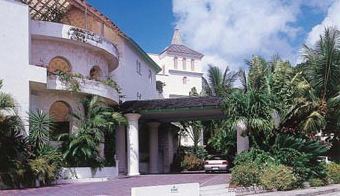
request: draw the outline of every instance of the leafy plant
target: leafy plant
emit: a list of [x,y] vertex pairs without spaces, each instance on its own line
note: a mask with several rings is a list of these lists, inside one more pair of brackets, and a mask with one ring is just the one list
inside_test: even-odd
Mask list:
[[327,164],[326,168],[327,170],[327,175],[329,179],[330,177],[331,183],[335,183],[336,184],[340,183],[340,164],[334,163],[329,163],[331,164]]
[[62,148],[63,154],[63,158],[68,166],[79,167],[89,166],[93,167],[97,167],[101,165],[101,161],[99,158],[99,154],[97,148],[99,144],[99,140],[102,136],[99,135],[102,133],[97,132],[97,133],[87,129],[84,126],[84,129],[79,129],[76,133],[68,134],[64,134],[60,135],[59,140],[63,141]]
[[58,171],[56,167],[52,164],[50,163],[48,159],[40,157],[37,158],[29,161],[30,170],[31,169],[33,173],[33,174],[37,180],[38,180],[44,185],[51,183],[52,181],[56,179],[56,174]]
[[53,119],[46,113],[40,110],[37,110],[37,111],[29,113],[29,133],[30,133],[28,138],[30,143],[37,152],[40,149],[44,146],[48,144],[49,140],[49,133],[52,128],[53,128]]
[[202,170],[203,168],[203,162],[204,164],[203,160],[202,160],[198,158],[195,155],[191,154],[187,154],[189,155],[185,155],[183,160],[181,164],[182,168],[190,171]]
[[239,164],[234,167],[231,169],[232,173],[231,172],[232,177],[231,179],[231,183],[236,185],[239,186],[250,187],[248,186],[258,185],[260,181],[260,176],[262,172],[262,170],[257,163],[253,162],[244,162],[241,164]]
[[292,189],[296,186],[296,182],[297,180],[294,175],[293,170],[283,165],[274,165],[274,164],[269,166],[264,169],[260,176],[260,184],[265,188],[269,190],[280,190],[278,191],[284,190],[288,190]]
[[236,81],[238,75],[239,74],[234,72],[230,71],[229,67],[228,67],[223,71],[218,68],[220,67],[209,65],[208,72],[208,77],[206,78],[202,77],[203,87],[203,95],[224,97],[228,91],[232,88],[233,83]]
[[[98,147],[101,142],[105,141],[105,135],[108,136],[113,133],[116,127],[126,123],[126,120],[123,115],[109,107],[97,96],[91,96],[83,100],[82,103],[84,110],[84,114],[71,114],[78,120],[79,124],[77,132],[70,134],[64,134],[59,137],[59,141],[63,141],[63,145],[62,149],[63,153],[63,157],[70,166],[86,166],[97,167],[102,165],[102,159],[99,155],[98,151]],[[108,156],[112,157],[112,154],[108,155]]]
[[309,181],[310,186],[313,187],[318,187],[323,186],[328,184],[326,183],[325,180],[318,178],[311,178]]
[[56,74],[59,79],[66,85],[68,90],[76,92],[80,92],[81,88],[80,81],[79,83],[80,78],[82,81],[83,77],[81,74],[77,73],[69,73],[61,71],[58,71],[55,73],[52,74]]
[[243,152],[236,156],[234,163],[236,165],[240,165],[247,162],[252,162],[256,164],[260,167],[265,167],[271,164],[277,163],[275,159],[269,153],[262,150],[256,149],[252,148],[254,149],[248,150],[250,151]]
[[109,86],[114,89],[120,94],[121,93],[121,89],[117,83],[109,77],[110,78],[105,79],[107,80],[102,80],[101,82],[106,85]]

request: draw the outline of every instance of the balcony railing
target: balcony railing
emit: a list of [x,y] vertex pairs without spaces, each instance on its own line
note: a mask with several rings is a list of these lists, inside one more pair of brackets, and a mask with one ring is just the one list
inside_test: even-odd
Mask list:
[[31,21],[31,33],[33,37],[36,37],[48,39],[50,38],[54,40],[58,39],[75,41],[82,44],[88,44],[86,45],[92,47],[96,50],[100,49],[99,50],[103,51],[104,56],[107,56],[109,60],[109,72],[113,71],[118,65],[119,53],[117,47],[113,43],[94,33],[90,31],[76,27],[64,24],[50,22],[42,21]]
[[[72,78],[72,80],[76,81],[79,89],[79,93],[83,93],[93,95],[97,95],[111,100],[117,103],[119,103],[119,94],[117,90],[110,86],[103,83],[104,82],[80,78]],[[47,78],[47,89],[54,90],[73,91],[77,91],[73,85],[76,85],[71,81],[65,81],[65,79],[60,76],[52,74],[49,74]]]

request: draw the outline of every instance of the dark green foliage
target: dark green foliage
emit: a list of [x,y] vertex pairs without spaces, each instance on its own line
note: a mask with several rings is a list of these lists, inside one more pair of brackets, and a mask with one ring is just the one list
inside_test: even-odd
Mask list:
[[327,173],[327,177],[330,179],[331,183],[335,183],[336,184],[340,183],[340,164],[333,163],[326,165]]
[[275,163],[276,161],[269,153],[262,150],[256,149],[252,149],[246,152],[242,152],[241,154],[237,155],[234,161],[235,166],[236,165],[239,165],[248,162],[252,162],[261,167],[266,167],[267,165]]
[[[109,142],[105,136],[112,136],[116,127],[122,124],[126,124],[126,119],[119,112],[115,112],[112,108],[105,105],[103,101],[99,97],[95,96],[91,96],[83,100],[82,103],[84,110],[84,114],[81,115],[77,114],[72,114],[79,122],[79,124],[77,132],[70,134],[62,134],[58,139],[63,142],[62,147],[63,156],[68,166],[80,166],[103,167],[103,157],[99,157],[99,153],[97,148],[100,143],[105,141]],[[109,156],[113,157],[113,153],[109,155],[110,151],[106,143],[106,155]],[[111,162],[111,165],[113,160],[111,158]]]
[[29,136],[28,138],[30,143],[35,150],[38,150],[48,144],[50,138],[49,135],[50,130],[53,128],[53,121],[51,117],[46,113],[43,112],[39,110],[40,111],[30,112],[29,115]]
[[291,168],[288,167],[283,165],[282,164],[278,165],[273,164],[263,169],[263,171],[260,176],[259,184],[268,190],[278,190],[280,191],[285,190],[289,190],[295,188],[297,180]]
[[257,163],[253,162],[244,162],[244,163],[236,165],[237,166],[233,167],[231,171],[232,171],[231,176],[232,174],[231,183],[232,184],[234,184],[238,186],[249,187],[249,186],[258,185],[260,181],[260,176],[262,172],[262,170]]
[[325,180],[318,178],[313,178],[309,180],[309,183],[311,187],[318,187],[322,186],[327,185],[327,182]]

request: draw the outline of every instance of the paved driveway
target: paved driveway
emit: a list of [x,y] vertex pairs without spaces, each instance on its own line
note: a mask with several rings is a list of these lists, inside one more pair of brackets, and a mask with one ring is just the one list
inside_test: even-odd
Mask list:
[[195,182],[200,183],[201,186],[206,186],[219,184],[223,184],[228,182],[230,178],[230,174],[206,174],[201,173],[197,174],[178,174],[156,175],[150,175],[134,177],[123,177],[109,181],[105,182],[88,183],[76,184],[70,184],[58,185],[50,187],[39,188],[19,190],[0,191],[0,195],[8,196],[6,195],[42,196],[93,196],[97,195],[104,196],[102,195],[123,196],[130,196],[130,191],[131,187],[135,187],[157,185],[175,184],[182,183],[191,183]]

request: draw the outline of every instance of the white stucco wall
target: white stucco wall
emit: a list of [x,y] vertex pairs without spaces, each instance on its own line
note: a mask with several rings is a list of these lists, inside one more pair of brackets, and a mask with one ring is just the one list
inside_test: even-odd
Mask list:
[[0,69],[1,67],[0,75],[0,79],[3,79],[4,84],[2,91],[6,92],[12,95],[16,102],[19,114],[25,120],[29,109],[29,80],[31,72],[29,70],[29,22],[28,7],[21,3],[10,0],[0,0],[0,22],[1,26],[0,35]]
[[53,58],[58,57],[62,57],[66,59],[70,64],[72,68],[72,72],[79,73],[85,76],[89,76],[91,68],[98,65],[103,73],[104,78],[109,76],[108,69],[108,63],[107,59],[103,57],[100,53],[92,50],[72,43],[71,41],[67,42],[49,40],[33,39],[32,38],[31,60],[31,64],[40,66],[47,67],[49,63]]
[[[165,68],[163,72],[163,70],[157,74],[156,78],[161,81],[165,83],[165,85],[163,88],[163,94],[164,98],[178,97],[183,96],[189,96],[190,90],[194,87],[196,88],[198,93],[200,93],[202,89],[202,79],[203,73],[200,71],[202,70],[201,65],[201,59],[194,59],[194,68],[192,71],[191,62],[192,58],[183,56],[177,56],[178,60],[177,61],[177,68],[175,68],[174,63],[174,57],[176,56],[165,54],[160,55],[154,54],[148,54],[162,69]],[[183,59],[186,59],[186,66],[184,70],[183,63]],[[184,77],[188,78],[186,84],[183,83],[183,79]]]
[[[132,100],[137,100],[137,93],[141,93],[141,99],[154,99],[158,97],[156,89],[156,74],[155,70],[151,68],[135,50],[124,40],[122,48],[122,51],[120,51],[120,62],[118,67],[112,74],[115,79],[118,83],[122,89],[122,93],[125,97],[125,101]],[[141,74],[137,73],[136,64],[137,59],[141,64]],[[151,81],[149,78],[149,69],[151,72]]]

